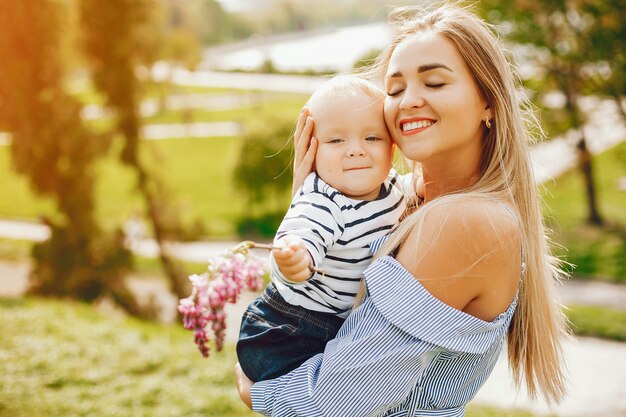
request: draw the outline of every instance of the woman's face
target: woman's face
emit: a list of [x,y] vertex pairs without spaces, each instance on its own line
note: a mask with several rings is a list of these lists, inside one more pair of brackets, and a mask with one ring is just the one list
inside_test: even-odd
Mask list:
[[491,111],[487,105],[464,61],[452,43],[442,36],[428,32],[409,36],[397,46],[391,57],[385,77],[384,83],[387,95],[384,106],[385,120],[395,142],[408,159],[426,164],[430,162],[438,164],[454,164],[470,160],[478,163],[480,158],[485,116],[492,117]]

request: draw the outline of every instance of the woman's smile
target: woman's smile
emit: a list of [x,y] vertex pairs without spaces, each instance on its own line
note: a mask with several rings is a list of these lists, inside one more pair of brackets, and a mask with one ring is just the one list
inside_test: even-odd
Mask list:
[[415,134],[425,130],[435,124],[436,122],[435,120],[426,118],[412,118],[400,120],[400,126],[401,134],[406,136]]

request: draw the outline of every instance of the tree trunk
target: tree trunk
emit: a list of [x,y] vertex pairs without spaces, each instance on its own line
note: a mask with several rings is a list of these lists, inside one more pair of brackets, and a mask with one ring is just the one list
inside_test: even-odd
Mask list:
[[151,223],[155,239],[159,247],[159,257],[163,267],[170,281],[170,288],[178,298],[183,298],[188,296],[189,289],[187,284],[186,275],[175,260],[171,256],[167,248],[167,244],[165,236],[165,231],[161,220],[160,211],[158,204],[149,184],[150,180],[145,168],[137,161],[135,168],[139,177],[138,182],[140,191],[142,194],[147,205],[147,213]]
[[626,110],[622,104],[622,99],[623,98],[618,95],[614,95],[613,98],[617,106],[618,111],[621,116],[624,123],[626,123]]
[[603,221],[598,209],[597,204],[596,190],[593,175],[591,154],[588,150],[584,133],[582,128],[580,128],[580,137],[576,146],[578,153],[579,163],[579,167],[583,175],[587,197],[588,213],[587,223],[597,225],[602,225]]
[[566,98],[565,106],[570,116],[573,128],[577,129],[580,135],[579,139],[576,145],[578,156],[578,164],[584,179],[587,198],[587,203],[588,213],[587,222],[596,225],[602,225],[603,222],[598,209],[597,202],[595,184],[593,175],[591,154],[587,146],[584,130],[584,125],[585,121],[581,115],[578,105],[577,92],[572,80],[567,74],[577,72],[576,69],[565,73],[565,76],[561,78],[561,89]]

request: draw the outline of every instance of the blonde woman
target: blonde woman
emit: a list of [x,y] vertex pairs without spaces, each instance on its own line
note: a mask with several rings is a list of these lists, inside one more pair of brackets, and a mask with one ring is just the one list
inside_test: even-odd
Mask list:
[[[491,372],[506,339],[510,366],[517,383],[524,384],[531,395],[541,394],[549,401],[558,402],[564,391],[561,339],[568,331],[558,304],[553,300],[555,281],[561,277],[547,246],[528,153],[533,118],[525,117],[516,94],[517,82],[498,41],[487,24],[471,12],[455,6],[442,6],[431,11],[399,10],[393,15],[399,29],[389,48],[381,56],[377,65],[387,94],[383,112],[392,137],[406,158],[416,163],[415,207],[396,231],[378,245],[377,258],[364,273],[364,295],[334,339],[329,342],[325,350],[285,376],[253,385],[238,371],[238,387],[242,399],[256,411],[271,416],[460,416]],[[309,171],[316,151],[316,139],[310,137],[313,120],[301,118],[297,132],[295,184]]]

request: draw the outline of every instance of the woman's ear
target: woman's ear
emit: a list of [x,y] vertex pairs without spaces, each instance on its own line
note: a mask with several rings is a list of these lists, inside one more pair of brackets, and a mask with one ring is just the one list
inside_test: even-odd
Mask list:
[[485,108],[485,112],[483,117],[483,121],[486,118],[490,120],[493,119],[494,116],[492,108],[488,105]]

